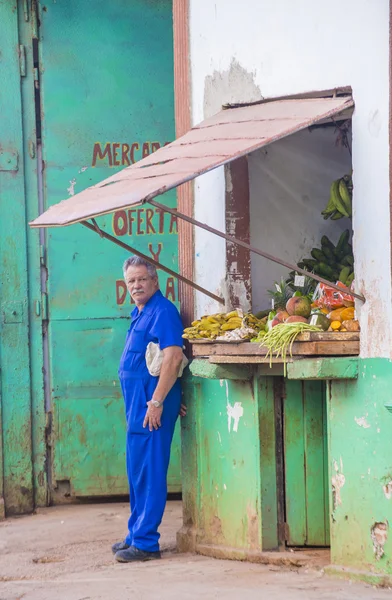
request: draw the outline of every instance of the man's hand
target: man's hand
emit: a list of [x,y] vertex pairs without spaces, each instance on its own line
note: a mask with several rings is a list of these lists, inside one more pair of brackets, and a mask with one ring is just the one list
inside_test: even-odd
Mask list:
[[185,404],[181,404],[180,409],[180,417],[185,417],[187,413],[187,408]]
[[150,432],[154,429],[157,430],[161,425],[161,418],[163,410],[163,406],[159,407],[155,407],[150,400],[147,404],[148,408],[146,414],[143,424],[143,429],[148,425]]

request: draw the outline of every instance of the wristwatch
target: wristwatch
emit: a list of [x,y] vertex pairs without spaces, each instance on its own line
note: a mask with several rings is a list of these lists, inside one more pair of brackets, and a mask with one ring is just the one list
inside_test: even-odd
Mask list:
[[152,405],[157,408],[161,407],[163,404],[164,403],[156,400],[154,400],[152,398],[151,403]]

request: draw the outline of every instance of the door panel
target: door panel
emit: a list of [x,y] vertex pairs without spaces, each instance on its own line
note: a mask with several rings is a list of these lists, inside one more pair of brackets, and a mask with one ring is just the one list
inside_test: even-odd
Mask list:
[[[118,0],[113,3],[102,0],[70,0],[65,3],[41,3],[40,55],[45,207],[49,206],[109,176],[174,138],[172,27],[171,0]],[[47,247],[50,375],[51,379],[53,423],[53,482],[72,495],[85,496],[127,493],[124,451],[125,421],[117,374],[118,365],[132,308],[122,278],[122,264],[129,254],[79,225],[47,231]],[[97,219],[101,227],[138,249],[177,270],[177,220],[150,209],[140,208],[123,211]],[[162,274],[160,280],[163,293],[178,304],[177,282]],[[179,463],[175,457],[171,467],[172,488],[180,489]],[[175,207],[175,192],[163,196],[163,201]]]
[[321,381],[287,381],[284,403],[284,445],[286,520],[288,527],[288,546],[329,546],[329,512],[328,489],[326,470],[327,466],[326,453],[325,383]]
[[0,432],[0,516],[30,512],[34,509],[31,421],[31,387],[29,337],[30,318],[28,300],[27,242],[26,231],[26,195],[24,160],[25,134],[21,91],[23,70],[20,65],[19,56],[21,42],[18,27],[18,7],[14,0],[0,3],[0,38],[1,42],[0,83],[1,124],[0,129]]

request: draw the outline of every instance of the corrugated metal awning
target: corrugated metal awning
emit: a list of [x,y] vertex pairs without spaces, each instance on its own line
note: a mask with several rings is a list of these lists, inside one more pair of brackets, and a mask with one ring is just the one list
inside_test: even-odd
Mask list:
[[143,203],[198,176],[314,124],[331,119],[353,108],[354,104],[351,96],[334,97],[282,99],[224,110],[194,127],[185,135],[145,158],[91,187],[53,206],[29,224],[33,227],[52,227],[68,225]]

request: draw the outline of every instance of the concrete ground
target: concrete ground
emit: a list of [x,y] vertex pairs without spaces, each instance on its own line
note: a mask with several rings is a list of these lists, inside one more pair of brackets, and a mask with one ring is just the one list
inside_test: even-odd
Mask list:
[[306,567],[286,569],[276,566],[217,560],[201,556],[175,554],[175,535],[181,524],[181,503],[173,501],[168,504],[161,530],[164,558],[160,561],[132,565],[115,563],[111,551],[111,543],[123,539],[128,513],[128,505],[124,503],[109,504],[75,505],[42,509],[35,515],[9,519],[0,523],[0,600],[136,600],[194,599],[200,597],[204,599],[223,598],[227,600],[250,599],[283,600],[359,600],[363,599],[380,600],[392,598],[391,590],[374,588],[370,586],[329,578],[320,570]]

